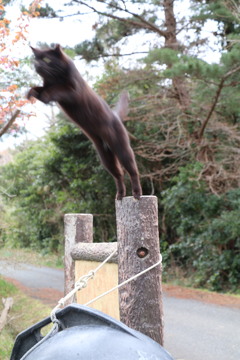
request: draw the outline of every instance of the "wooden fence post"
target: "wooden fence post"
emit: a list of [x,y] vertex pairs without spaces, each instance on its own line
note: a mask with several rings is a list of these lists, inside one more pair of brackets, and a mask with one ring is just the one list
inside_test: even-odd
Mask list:
[[[117,225],[118,247],[119,279],[119,283],[146,269],[150,266],[158,262],[160,258],[158,224],[158,208],[156,196],[142,196],[140,200],[136,200],[132,197],[126,197],[120,201],[116,200],[116,213]],[[141,276],[119,289],[120,317],[121,321],[130,327],[147,335],[162,345],[163,345],[162,295],[161,282],[161,267],[160,265]]]
[[89,242],[87,243],[93,242],[93,218],[92,214],[66,214],[64,217],[64,225],[65,247],[65,254],[64,259],[65,267],[64,265],[65,271],[65,295],[73,289],[75,281],[75,277],[74,260],[72,259],[71,252],[75,244],[79,242]]

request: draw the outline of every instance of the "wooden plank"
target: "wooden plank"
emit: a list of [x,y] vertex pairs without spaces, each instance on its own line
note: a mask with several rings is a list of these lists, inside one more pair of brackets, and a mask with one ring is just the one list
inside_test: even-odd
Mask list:
[[[77,303],[84,305],[84,304],[107,291],[117,285],[118,279],[118,265],[115,263],[107,263],[98,271],[93,279],[88,281],[88,286],[77,293]],[[118,291],[116,290],[109,294],[89,305],[89,306],[115,318],[119,320],[119,312]],[[95,261],[80,260],[75,262],[75,271],[77,279],[82,276],[88,274],[90,270],[94,270],[100,263]]]

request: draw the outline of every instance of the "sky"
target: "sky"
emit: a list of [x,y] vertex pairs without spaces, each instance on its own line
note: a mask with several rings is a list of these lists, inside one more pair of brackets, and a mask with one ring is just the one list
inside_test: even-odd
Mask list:
[[[31,50],[28,45],[36,46],[38,42],[45,42],[49,44],[54,43],[59,43],[63,46],[73,46],[81,42],[86,39],[90,39],[95,35],[92,28],[98,17],[92,13],[87,16],[80,17],[69,17],[61,21],[58,19],[31,19],[28,29],[28,44],[15,49],[16,53],[16,57],[31,55]],[[9,147],[13,147],[30,138],[35,139],[44,134],[45,130],[48,126],[51,109],[38,101],[34,104],[28,104],[26,111],[34,112],[37,116],[31,118],[25,124],[28,134],[15,138],[11,136],[3,136],[0,142],[0,151]],[[103,69],[100,65],[88,67],[84,61],[77,61],[76,64],[80,72],[88,82],[97,78]],[[139,43],[144,44],[146,52],[151,45],[152,39],[151,34],[146,34],[144,38],[142,35],[137,35],[132,41],[128,41],[127,47],[132,51],[138,51]],[[19,3],[25,3],[29,5],[30,1],[15,0],[12,6],[8,8],[6,17],[11,20],[11,26],[14,27],[19,16]],[[176,12],[186,11],[189,6],[189,0],[185,0],[180,2]],[[211,62],[217,61],[216,51],[211,54],[209,52],[202,57]],[[208,38],[213,30],[213,23],[210,22],[206,27],[205,31]],[[53,7],[56,1],[52,0],[47,0],[48,4]],[[65,0],[58,0],[58,7],[66,2]],[[122,61],[130,62],[130,59],[122,59]],[[132,62],[137,61],[133,57]],[[55,113],[59,112],[56,108]],[[70,11],[73,13],[74,9]]]
[[[92,25],[95,20],[93,18],[89,21],[82,24],[78,19],[70,17],[61,22],[59,19],[32,19],[28,28],[28,43],[32,46],[36,46],[38,42],[45,42],[49,44],[54,43],[59,43],[63,46],[71,46],[93,36]],[[49,121],[48,118],[51,114],[51,109],[47,106],[37,101],[35,104],[29,104],[24,110],[35,113],[37,116],[31,117],[30,120],[22,122],[29,133],[16,137],[5,135],[2,138],[0,142],[0,151],[9,147],[13,147],[29,139],[36,139],[44,134],[45,130],[48,126]],[[8,8],[6,18],[11,19],[11,27],[14,28],[20,13],[19,6],[20,1],[16,0],[11,7]],[[19,58],[24,52],[24,56],[28,56],[32,55],[30,47],[20,45],[15,47],[15,57]],[[80,70],[84,72],[88,71],[86,65],[85,68]],[[57,4],[66,3],[60,0]],[[84,32],[79,30],[84,27]],[[48,1],[49,5],[54,1]],[[79,67],[84,64],[82,61]],[[25,2],[29,5],[29,0]],[[59,112],[56,108],[55,113]]]

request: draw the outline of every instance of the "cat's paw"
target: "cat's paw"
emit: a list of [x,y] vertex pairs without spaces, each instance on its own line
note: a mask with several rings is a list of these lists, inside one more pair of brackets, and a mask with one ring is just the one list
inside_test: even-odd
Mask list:
[[116,196],[116,200],[122,200],[124,196],[125,198],[126,194],[126,192],[124,188],[122,191],[119,191],[118,189]]
[[122,194],[118,193],[116,195],[116,200],[122,200],[124,196]]
[[142,189],[140,188],[135,188],[137,189],[133,189],[132,192],[134,199],[139,200],[140,200],[140,199],[142,195]]
[[31,98],[35,98],[38,99],[39,95],[38,91],[34,88],[31,88],[27,94],[27,99],[30,100]]
[[41,101],[46,104],[48,104],[51,100],[52,102],[52,100],[47,92],[43,91],[40,96],[39,99]]

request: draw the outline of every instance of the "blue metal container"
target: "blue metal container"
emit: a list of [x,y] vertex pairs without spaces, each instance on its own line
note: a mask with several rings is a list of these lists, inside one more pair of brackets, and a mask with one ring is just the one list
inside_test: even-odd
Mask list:
[[56,316],[59,321],[57,331],[49,336],[43,337],[40,331],[51,322],[50,317],[43,320],[24,331],[17,336],[12,352],[10,360],[96,360],[173,360],[169,353],[157,343],[150,338],[137,331],[131,329],[122,323],[96,310],[76,304],[72,304],[57,312]]

